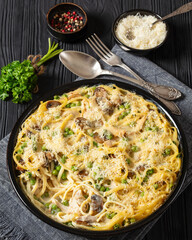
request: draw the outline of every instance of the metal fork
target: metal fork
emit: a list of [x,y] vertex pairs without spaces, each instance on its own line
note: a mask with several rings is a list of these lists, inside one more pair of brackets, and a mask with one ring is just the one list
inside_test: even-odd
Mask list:
[[151,83],[149,83],[144,80],[131,69],[126,65],[123,63],[121,58],[110,51],[106,45],[100,40],[98,36],[95,33],[89,37],[86,41],[96,54],[106,63],[111,66],[116,66],[120,67],[124,69],[130,73],[135,77],[137,81],[132,81],[135,83],[147,89],[149,92],[157,97],[157,95],[165,99],[169,100],[173,100],[177,99],[182,96],[180,91],[179,91],[175,88],[167,86],[159,85]]

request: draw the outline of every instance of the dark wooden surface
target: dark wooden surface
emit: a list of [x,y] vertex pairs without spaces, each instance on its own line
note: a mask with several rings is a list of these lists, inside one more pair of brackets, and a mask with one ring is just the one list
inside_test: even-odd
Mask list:
[[[49,36],[47,30],[45,17],[48,9],[61,1],[41,0],[0,0],[0,67],[5,65],[14,60],[23,60],[30,54],[45,53],[48,45],[47,40]],[[80,5],[84,8],[88,15],[89,24],[88,33],[96,32],[110,49],[115,43],[111,33],[111,27],[112,23],[119,14],[127,10],[137,8],[152,10],[162,16],[166,15],[180,6],[190,1],[187,0],[76,0],[70,1]],[[176,77],[181,81],[192,88],[192,13],[186,13],[186,14],[175,17],[167,21],[170,27],[170,34],[167,43],[155,52],[150,53],[147,57]],[[186,190],[167,211],[144,238],[145,240],[154,239],[170,239],[168,240],[192,239],[192,184]],[[39,82],[40,92],[33,97],[34,100],[46,92],[56,87],[72,81],[77,77],[64,68],[57,58],[47,66],[46,73],[40,77]],[[29,104],[14,104],[10,101],[4,102],[0,100],[0,140],[10,132],[19,116]],[[86,52],[96,57],[87,44],[83,41],[74,44],[64,43],[59,43],[64,50],[71,49]]]

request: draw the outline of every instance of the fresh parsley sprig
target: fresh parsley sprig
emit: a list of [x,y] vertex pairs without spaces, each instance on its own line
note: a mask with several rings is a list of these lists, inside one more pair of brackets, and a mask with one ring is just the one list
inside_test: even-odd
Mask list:
[[[10,97],[12,97],[12,101],[15,103],[21,103],[30,101],[32,98],[32,93],[34,89],[37,84],[37,80],[38,78],[35,70],[33,66],[32,65],[30,60],[24,60],[23,62],[15,61],[1,68],[0,83],[0,99],[5,100]],[[36,66],[39,67],[48,60],[59,54],[64,49],[60,49],[56,50],[58,46],[54,41],[52,45],[51,46],[51,42],[50,38],[48,39],[49,45],[49,46],[47,54],[42,57],[39,62],[37,62]]]

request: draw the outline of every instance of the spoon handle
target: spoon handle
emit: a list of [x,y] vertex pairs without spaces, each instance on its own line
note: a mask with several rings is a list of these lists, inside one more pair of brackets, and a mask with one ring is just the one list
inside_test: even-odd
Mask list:
[[[160,100],[173,114],[177,115],[181,115],[181,112],[179,108],[174,102],[166,100],[158,96],[157,94],[150,91],[150,93]],[[119,77],[125,79],[134,83],[141,86],[140,81],[136,79],[131,78],[127,76],[114,72],[106,70],[103,70],[101,73],[101,75],[110,75]]]
[[185,4],[171,13],[165,16],[161,19],[160,20],[162,21],[171,17],[181,14],[185,13],[192,10],[192,2],[188,2],[190,3]]
[[[159,85],[151,83],[149,83],[144,80],[131,69],[125,64],[122,61],[121,63],[116,66],[118,66],[124,69],[129,72],[138,80],[137,83],[139,85],[145,88],[151,92],[152,93],[156,94],[165,99],[169,100],[173,100],[177,99],[181,97],[181,92],[175,88],[168,86]],[[129,79],[129,81],[133,81],[133,79]]]

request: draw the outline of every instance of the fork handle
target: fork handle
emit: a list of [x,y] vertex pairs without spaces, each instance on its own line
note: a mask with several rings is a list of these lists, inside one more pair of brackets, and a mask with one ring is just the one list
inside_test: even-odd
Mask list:
[[[137,84],[143,87],[148,90],[152,93],[156,94],[165,99],[169,100],[173,100],[177,99],[181,97],[181,92],[179,91],[175,88],[168,86],[159,85],[151,83],[149,83],[144,80],[138,75],[130,68],[125,64],[123,62],[115,66],[118,66],[124,69],[133,75],[137,80]],[[130,79],[129,81],[131,81]]]
[[[181,112],[179,108],[173,101],[169,101],[162,98],[157,95],[157,94],[151,92],[149,92],[161,101],[173,114],[177,115],[181,115]],[[103,70],[101,73],[101,75],[110,75],[119,77],[127,80],[141,86],[140,81],[136,79],[131,78],[127,76],[114,72],[107,70]]]

